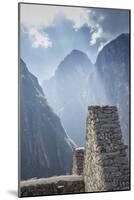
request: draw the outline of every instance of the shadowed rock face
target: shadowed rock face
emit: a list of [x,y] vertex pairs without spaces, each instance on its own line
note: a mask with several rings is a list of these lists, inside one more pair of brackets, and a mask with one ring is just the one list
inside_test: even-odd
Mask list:
[[20,64],[21,76],[20,80],[21,84],[20,99],[20,139],[21,161],[21,180],[36,177],[38,178],[43,177],[66,174],[71,172],[72,149],[71,145],[70,140],[61,124],[59,117],[55,114],[48,104],[46,100],[43,92],[40,86],[36,77],[29,72],[25,64],[21,59]]
[[130,77],[129,72],[130,66],[129,59],[130,55],[129,48],[129,34],[121,34],[121,35],[111,42],[105,46],[99,54],[96,62],[96,66],[105,88],[106,94],[110,100],[109,104],[110,103],[113,105],[117,105],[119,110],[119,114],[123,136],[125,143],[129,145],[129,75]]

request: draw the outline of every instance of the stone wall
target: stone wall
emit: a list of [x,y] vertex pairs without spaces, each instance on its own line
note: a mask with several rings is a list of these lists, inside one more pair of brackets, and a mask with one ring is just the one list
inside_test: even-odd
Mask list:
[[83,176],[79,176],[68,175],[64,176],[60,176],[47,178],[37,179],[33,179],[25,181],[21,181],[20,186],[20,196],[23,197],[34,196],[47,195],[62,194],[81,193],[85,191],[84,188],[85,188],[84,183]]
[[121,130],[116,106],[105,106],[101,107],[97,106],[92,106],[88,108],[87,126],[86,141],[85,153],[84,168],[84,172],[85,192],[109,191],[120,190],[129,190],[130,188],[129,183],[130,185],[129,165],[126,152],[127,146],[123,144]]
[[85,148],[84,147],[80,147],[78,148],[74,148],[73,151],[73,155],[72,170],[72,174],[81,175],[83,174],[83,170],[84,156]]
[[37,179],[33,179],[25,181],[21,181],[20,186],[20,197],[31,196],[45,195],[62,194],[76,193],[89,192],[112,191],[123,190],[130,190],[130,183],[129,164],[126,151],[128,147],[123,143],[121,130],[116,106],[102,106],[104,107],[96,106],[90,106],[88,109],[87,123],[86,140],[86,145],[84,149],[84,147],[74,148],[73,155],[72,171],[72,175],[60,176],[47,178]]

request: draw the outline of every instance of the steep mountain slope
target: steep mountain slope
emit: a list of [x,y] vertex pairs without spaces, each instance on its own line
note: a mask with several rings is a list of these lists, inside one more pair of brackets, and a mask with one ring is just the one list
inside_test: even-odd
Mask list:
[[74,50],[68,55],[67,55],[57,68],[54,76],[48,81],[44,81],[43,86],[45,93],[50,104],[55,111],[59,116],[67,132],[75,142],[79,145],[83,145],[85,141],[86,123],[87,106],[93,104],[102,103],[100,102],[105,102],[105,94],[100,97],[99,92],[101,91],[103,95],[103,87],[99,87],[102,85],[93,65],[90,61],[86,54],[78,50]]
[[129,67],[130,69],[129,62],[129,34],[122,34],[119,36],[114,40],[105,46],[99,54],[96,62],[96,66],[99,74],[104,84],[106,93],[110,100],[110,103],[118,106],[120,112],[120,116],[121,124],[125,142],[126,143],[128,144],[129,140],[129,88]]
[[39,178],[42,177],[46,177],[56,175],[69,174],[71,171],[72,149],[71,142],[64,129],[61,124],[59,117],[54,113],[48,104],[46,100],[42,89],[38,83],[37,78],[29,72],[27,68],[25,63],[20,59],[20,68],[21,72],[20,85],[21,88],[20,93],[20,140],[21,162],[21,179],[26,179],[35,177]]

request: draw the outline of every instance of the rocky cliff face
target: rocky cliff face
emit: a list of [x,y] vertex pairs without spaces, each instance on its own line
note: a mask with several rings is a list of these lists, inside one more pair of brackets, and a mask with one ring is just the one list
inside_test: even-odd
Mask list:
[[111,42],[105,46],[99,54],[96,62],[96,66],[99,74],[104,84],[106,94],[109,98],[109,103],[118,106],[119,110],[121,125],[122,130],[125,142],[125,143],[129,144],[129,94],[129,71],[130,67],[129,58],[130,54],[129,53],[129,34],[121,34],[121,35]]
[[20,64],[21,76],[20,81],[21,85],[20,86],[21,90],[20,91],[20,139],[21,163],[21,180],[36,177],[38,178],[43,177],[66,174],[70,173],[71,171],[72,149],[70,140],[61,124],[59,117],[55,114],[48,104],[41,87],[40,86],[36,77],[30,73],[25,64],[21,59]]

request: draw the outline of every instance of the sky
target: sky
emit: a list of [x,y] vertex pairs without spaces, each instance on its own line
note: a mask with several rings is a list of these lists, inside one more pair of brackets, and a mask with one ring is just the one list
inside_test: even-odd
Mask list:
[[20,56],[26,63],[29,69],[38,79],[41,84],[43,80],[46,80],[53,76],[60,62],[74,49],[79,49],[87,54],[92,63],[95,63],[97,55],[102,49],[105,45],[122,33],[129,33],[129,13],[127,10],[109,9],[94,8],[72,7],[55,6],[28,4],[23,4],[22,2],[20,9]]

